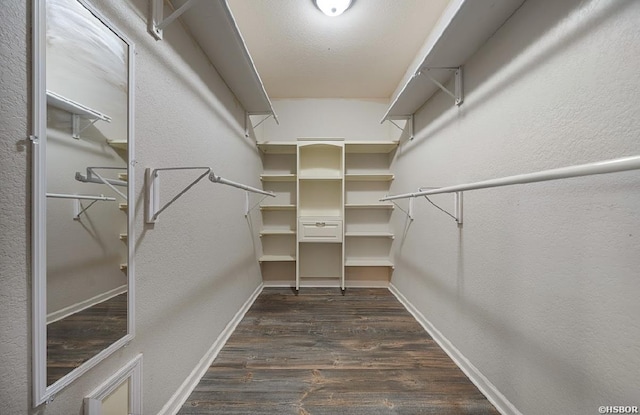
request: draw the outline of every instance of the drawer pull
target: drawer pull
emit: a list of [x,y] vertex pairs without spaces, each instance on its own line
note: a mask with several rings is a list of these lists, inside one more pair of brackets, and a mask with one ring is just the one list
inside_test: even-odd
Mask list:
[[322,227],[326,226],[326,222],[316,222],[316,227]]

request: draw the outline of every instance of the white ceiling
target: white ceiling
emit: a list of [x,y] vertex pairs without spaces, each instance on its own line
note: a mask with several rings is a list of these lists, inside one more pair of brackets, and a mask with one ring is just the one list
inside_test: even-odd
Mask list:
[[312,0],[227,0],[268,94],[272,98],[389,98],[394,91],[434,25],[450,0],[354,0],[353,6],[339,17],[327,17],[316,8]]

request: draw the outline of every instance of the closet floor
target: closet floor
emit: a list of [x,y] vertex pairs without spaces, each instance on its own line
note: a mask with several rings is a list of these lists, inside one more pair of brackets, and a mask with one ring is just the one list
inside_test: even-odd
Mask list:
[[181,409],[178,414],[293,414],[297,415],[344,414],[415,414],[462,415],[499,414],[492,405],[432,339],[412,316],[387,289],[363,289],[349,288],[343,297],[338,288],[301,288],[299,295],[286,288],[265,288],[254,303]]

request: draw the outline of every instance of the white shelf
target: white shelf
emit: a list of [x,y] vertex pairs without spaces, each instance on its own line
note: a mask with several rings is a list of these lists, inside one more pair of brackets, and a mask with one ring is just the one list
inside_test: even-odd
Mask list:
[[299,178],[301,180],[342,180],[342,177],[333,174],[329,175],[321,175],[323,174],[313,175],[306,174],[304,175],[300,175]]
[[290,204],[288,205],[262,205],[260,206],[260,210],[265,211],[285,211],[294,210],[296,209],[296,205]]
[[[269,98],[244,41],[226,1],[198,1],[192,2],[189,8],[181,14],[180,18],[199,46],[203,51],[245,110],[251,114],[275,114]],[[166,16],[162,16],[163,0],[152,0],[152,17],[149,21],[156,21],[159,25]],[[188,0],[170,0],[174,10],[179,10]],[[157,37],[162,37],[161,31],[156,31],[152,29],[152,33],[156,32]]]
[[345,204],[345,208],[348,209],[387,209],[391,210],[394,209],[394,205],[391,203],[376,203],[374,204]]
[[[438,86],[424,75],[415,76],[422,68],[429,68],[460,67],[481,47],[525,0],[452,0],[435,27],[428,37],[418,56],[409,67],[398,87],[392,96],[391,104],[382,120],[407,117],[413,114],[438,90]],[[430,72],[432,77],[441,83],[445,83],[453,74],[446,71],[434,70]]]
[[383,267],[394,267],[393,263],[389,259],[373,258],[346,258],[345,262],[345,266],[350,267],[364,267],[369,266],[378,267],[382,266]]
[[107,144],[112,147],[116,149],[125,150],[127,150],[128,146],[128,142],[125,140],[107,140]]
[[62,96],[54,92],[46,90],[47,104],[52,106],[58,108],[85,119],[94,120],[99,120],[107,122],[111,122],[111,118],[105,114]]
[[345,152],[349,154],[357,153],[362,154],[366,154],[383,153],[381,154],[389,153],[397,148],[399,143],[398,141],[345,141]]
[[262,174],[260,177],[262,181],[269,182],[295,182],[296,180],[296,174]]
[[295,262],[296,258],[294,256],[290,255],[264,255],[259,258],[259,262]]
[[395,178],[393,174],[345,174],[345,180],[348,181],[391,181]]
[[297,144],[294,142],[283,142],[265,141],[263,142],[257,142],[257,146],[260,151],[266,154],[290,154],[295,155],[297,150]]
[[277,230],[279,229],[270,230],[266,229],[268,230],[263,230],[260,232],[260,236],[271,235],[296,235],[296,231],[294,230]]
[[345,232],[345,237],[381,237],[394,239],[394,234],[389,232]]

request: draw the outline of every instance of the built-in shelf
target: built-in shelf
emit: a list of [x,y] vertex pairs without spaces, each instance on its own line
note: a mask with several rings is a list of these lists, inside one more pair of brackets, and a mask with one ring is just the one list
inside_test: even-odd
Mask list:
[[348,154],[357,153],[364,154],[385,153],[389,153],[398,147],[399,141],[345,141],[345,152]]
[[[226,1],[211,1],[169,0],[173,10],[179,11],[180,18],[197,44],[203,51],[245,110],[250,114],[276,114],[244,41]],[[151,0],[151,17],[149,21],[150,31],[156,38],[161,39],[165,20],[168,16],[164,16],[164,0]]]
[[277,205],[273,204],[275,205],[262,205],[260,206],[260,210],[265,211],[285,211],[294,210],[296,209],[296,205],[292,204],[284,205]]
[[260,231],[260,236],[273,235],[296,235],[296,231],[294,230],[280,230],[276,229],[274,230],[264,230]]
[[342,180],[342,177],[339,177],[335,175],[311,175],[305,174],[307,175],[300,175],[299,178],[301,180]]
[[124,140],[107,140],[107,144],[112,147],[121,150],[127,150],[128,146],[128,141]]
[[296,260],[295,256],[291,255],[264,255],[259,258],[259,262],[295,262]]
[[514,12],[525,0],[452,0],[428,37],[416,59],[412,62],[392,97],[390,106],[382,119],[405,118],[415,113],[439,88],[425,73],[428,68],[433,68],[428,74],[443,85],[454,73],[437,68],[456,68],[462,66],[496,31]]
[[296,174],[262,174],[260,177],[262,181],[277,182],[295,182],[296,178]]
[[388,267],[394,267],[393,263],[389,259],[371,258],[346,258],[345,262],[345,266],[350,267],[381,267],[379,266]]
[[258,149],[265,154],[290,154],[295,155],[297,150],[297,144],[294,142],[284,142],[268,141],[263,142],[258,142],[257,145]]
[[107,122],[111,122],[111,118],[105,114],[72,100],[51,91],[46,91],[47,99],[47,104],[52,106],[58,108],[85,119],[94,120],[99,120]]
[[345,180],[348,181],[391,181],[395,178],[393,174],[345,174]]
[[389,238],[393,239],[394,238],[394,234],[389,232],[345,232],[345,237],[378,237]]
[[391,203],[376,203],[374,204],[345,204],[345,208],[348,209],[387,209],[391,210],[394,209],[394,205]]

